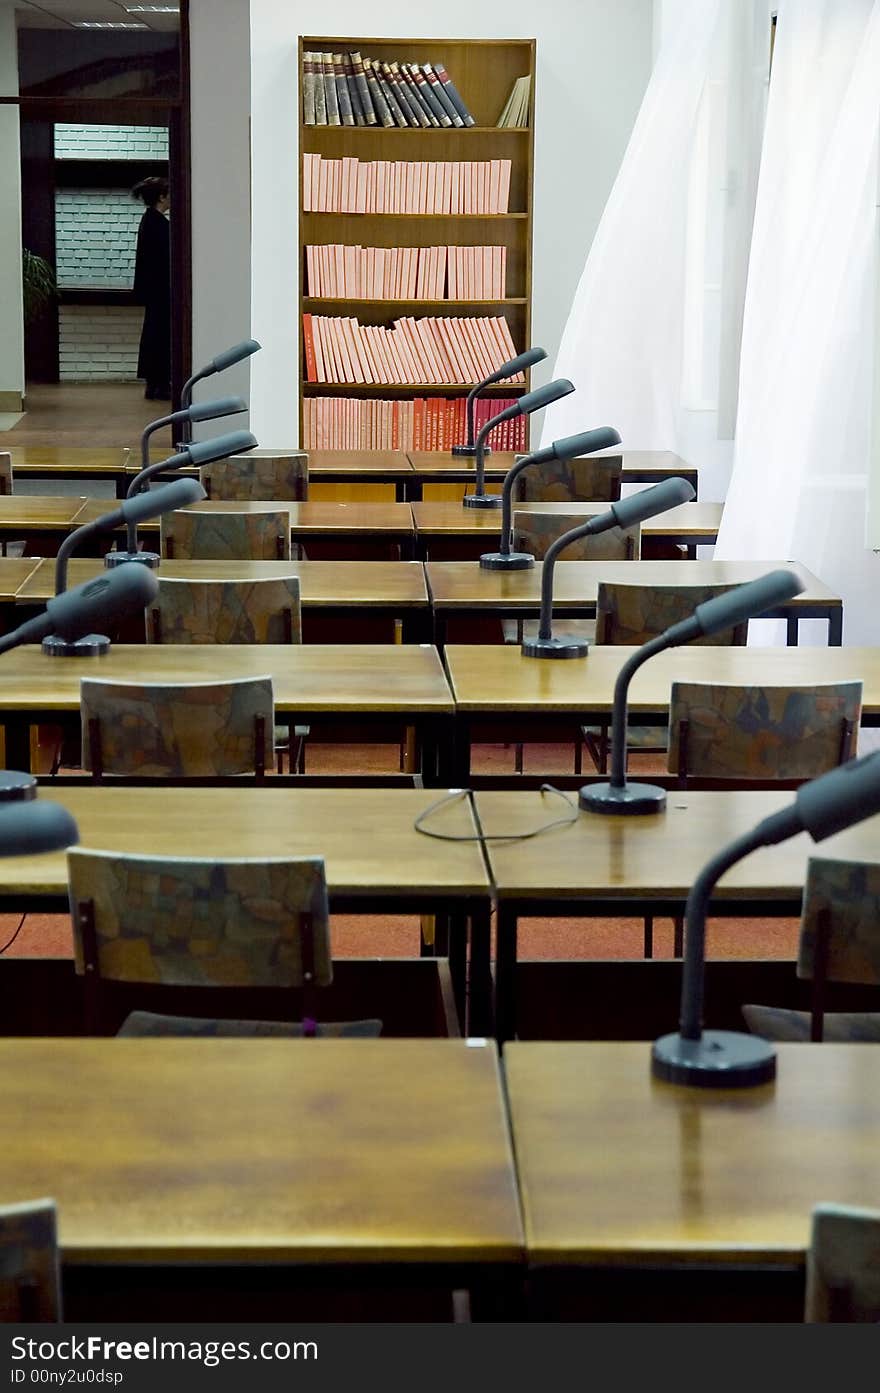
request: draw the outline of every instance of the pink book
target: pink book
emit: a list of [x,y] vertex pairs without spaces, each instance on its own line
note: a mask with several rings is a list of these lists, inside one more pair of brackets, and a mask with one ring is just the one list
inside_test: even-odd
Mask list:
[[320,283],[316,267],[316,247],[308,244],[305,249],[306,253],[307,291],[307,296],[316,296],[320,295],[319,287]]
[[361,327],[356,318],[350,317],[343,320],[342,324],[348,340],[349,355],[354,375],[354,380],[360,383],[371,381],[369,367],[362,351],[362,336]]
[[482,298],[498,298],[497,280],[494,271],[495,253],[496,249],[490,246],[485,246],[480,249],[482,262],[481,271]]
[[497,214],[501,211],[500,206],[500,169],[501,161],[492,159],[489,163],[489,184],[487,210],[490,214]]
[[412,374],[405,354],[402,350],[401,337],[398,332],[396,323],[391,330],[385,331],[384,338],[392,370],[392,381],[399,384],[408,384],[412,379]]
[[364,214],[367,210],[367,193],[369,173],[369,166],[364,162],[357,161],[355,212]]
[[442,345],[446,366],[442,376],[436,379],[439,382],[448,382],[452,383],[464,381],[465,361],[461,353],[454,329],[454,321],[447,317],[439,317],[431,322],[432,332]]
[[386,205],[386,161],[375,161],[375,195],[373,212],[382,213],[389,211]]
[[456,320],[457,329],[460,337],[462,353],[465,359],[465,371],[461,380],[466,383],[473,383],[482,379],[487,373],[481,370],[482,366],[482,358],[479,347],[478,332],[476,326],[478,321],[470,316],[463,316]]
[[492,326],[493,322],[490,318],[482,317],[474,324],[477,331],[477,338],[481,351],[479,360],[481,368],[484,374],[491,372],[509,355],[503,350],[499,351]]
[[344,321],[336,316],[328,320],[334,351],[340,371],[339,381],[350,382],[354,380],[353,370],[348,351],[348,344],[344,329]]
[[303,157],[303,178],[302,201],[304,211],[311,211],[312,183],[313,155],[304,152]]
[[406,368],[406,379],[410,384],[428,380],[424,374],[429,370],[421,355],[419,337],[415,331],[418,321],[409,316],[396,322],[395,335],[400,356]]
[[331,357],[329,344],[325,332],[326,317],[320,316],[313,316],[312,321],[313,338],[315,353],[317,382],[329,382],[334,380],[335,366]]
[[349,160],[343,156],[340,162],[341,167],[340,180],[340,211],[346,212],[351,211],[348,204],[349,188]]
[[507,258],[507,249],[504,245],[496,249],[499,254],[498,260],[499,266],[499,293],[501,297],[506,297],[507,291],[506,280]]
[[427,248],[422,247],[417,250],[416,292],[415,293],[417,298],[426,298],[425,283],[425,271],[427,264]]
[[486,371],[492,371],[508,358],[514,356],[512,352],[508,352],[505,344],[499,332],[497,320],[493,318],[487,318],[482,323],[482,332],[487,351],[491,359],[491,367]]
[[318,157],[318,163],[316,172],[317,176],[316,182],[313,186],[316,190],[316,196],[313,195],[314,207],[315,211],[326,211],[327,189],[327,164]]
[[369,380],[373,383],[383,383],[387,380],[383,366],[379,359],[375,343],[375,326],[362,326],[363,351],[365,360],[369,370]]
[[346,248],[341,244],[334,245],[334,267],[335,271],[334,280],[334,297],[341,298],[347,294],[345,287],[345,254]]
[[445,295],[446,291],[447,257],[448,255],[446,246],[437,247],[438,265],[436,288],[438,299],[443,299]]
[[509,202],[510,185],[511,177],[511,161],[508,159],[501,161],[499,196],[499,212],[504,213],[510,211],[508,206]]
[[458,248],[454,246],[448,246],[446,250],[447,262],[447,274],[448,298],[452,300],[457,298],[457,258]]

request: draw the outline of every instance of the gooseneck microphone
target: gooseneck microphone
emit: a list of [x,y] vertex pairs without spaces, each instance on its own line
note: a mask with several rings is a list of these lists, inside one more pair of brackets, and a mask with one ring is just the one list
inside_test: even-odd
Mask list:
[[621,442],[620,434],[612,427],[600,427],[558,440],[516,461],[505,477],[502,489],[502,511],[500,551],[481,555],[480,566],[484,569],[525,569],[534,566],[534,557],[529,553],[511,551],[513,485],[526,467],[555,460],[564,460],[584,456],[599,450],[609,448]]
[[[142,468],[129,484],[127,495],[129,500],[146,491],[150,480],[160,474],[184,467],[199,466],[239,453],[244,453],[257,446],[257,439],[249,432],[239,431],[225,434],[203,442],[193,442],[176,454]],[[109,568],[132,561],[155,568],[160,565],[159,553],[138,549],[137,521],[131,520],[127,527],[126,549],[107,552],[103,563]],[[207,497],[204,490],[198,498]]]
[[141,470],[149,466],[149,441],[152,434],[166,426],[187,422],[211,420],[247,411],[247,405],[241,397],[227,397],[203,403],[189,405],[159,418],[147,424],[141,435]]
[[[529,349],[503,364],[471,389],[466,400],[466,444],[452,447],[452,455],[472,457],[476,452],[474,432],[474,408],[476,399],[487,387],[503,380],[529,368],[547,357],[546,350],[537,346]],[[484,452],[489,452],[489,447],[484,447]]]
[[528,415],[570,394],[576,389],[568,379],[556,379],[526,394],[483,424],[476,438],[476,466],[475,493],[463,497],[462,504],[467,507],[493,508],[501,506],[501,496],[486,494],[484,460],[485,442],[488,435],[499,423],[523,415]]
[[[249,339],[232,346],[217,355],[205,366],[192,375],[184,384],[181,393],[181,407],[185,408],[191,405],[193,387],[199,381],[225,370],[260,350],[261,346],[257,340]],[[181,444],[187,444],[192,440],[190,423],[183,421],[181,433]]]
[[59,804],[51,802],[33,801],[24,806],[0,809],[0,856],[26,856],[61,850],[79,842],[79,834],[76,822],[68,810]]
[[142,609],[153,600],[158,592],[158,580],[148,568],[122,567],[110,573],[102,573],[69,590],[65,590],[48,601],[44,611],[0,638],[0,654],[25,644],[38,642],[53,634],[70,645],[90,632],[95,626],[105,625],[128,613]]
[[589,642],[574,637],[556,638],[552,632],[553,589],[556,563],[561,552],[573,542],[587,536],[597,535],[614,527],[626,529],[694,498],[694,488],[681,478],[671,478],[610,505],[608,510],[594,516],[558,537],[548,548],[544,558],[541,581],[541,604],[537,636],[523,641],[521,648],[523,657],[569,659],[585,657],[589,650]]
[[772,1045],[760,1037],[738,1032],[703,1030],[705,931],[711,896],[719,878],[731,867],[757,848],[778,844],[806,830],[815,843],[880,812],[880,751],[836,768],[800,787],[792,804],[770,816],[712,857],[696,878],[687,900],[685,913],[686,933],[679,1033],[662,1036],[652,1047],[652,1073],[658,1078],[672,1083],[704,1087],[747,1087],[771,1080],[776,1074],[776,1056]]
[[[67,569],[70,556],[85,539],[134,522],[144,521],[205,498],[204,489],[196,479],[179,480],[124,500],[118,508],[80,527],[65,538],[57,554],[55,576],[56,602],[62,598],[67,589]],[[51,635],[43,640],[43,651],[54,656],[94,656],[109,651],[110,639],[102,633],[85,632],[74,639],[59,629],[46,631]],[[151,592],[156,593],[157,582]]]
[[610,781],[583,786],[579,793],[579,806],[586,811],[609,814],[638,815],[662,811],[666,802],[666,792],[661,786],[626,782],[626,754],[628,691],[633,674],[651,657],[660,652],[733,627],[785,602],[804,590],[803,581],[792,570],[777,570],[711,599],[696,607],[692,616],[671,626],[666,631],[643,644],[620,668],[614,687],[612,725],[611,771]]

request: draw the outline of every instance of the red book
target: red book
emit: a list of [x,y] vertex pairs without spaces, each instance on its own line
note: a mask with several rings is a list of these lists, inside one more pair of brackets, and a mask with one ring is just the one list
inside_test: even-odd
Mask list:
[[312,382],[317,381],[316,361],[312,328],[312,314],[303,313],[303,322],[304,351],[307,381]]

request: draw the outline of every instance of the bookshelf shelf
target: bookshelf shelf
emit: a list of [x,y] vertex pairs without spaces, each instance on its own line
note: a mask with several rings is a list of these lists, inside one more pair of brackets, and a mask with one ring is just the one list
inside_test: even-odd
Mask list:
[[[327,125],[305,124],[301,89],[299,95],[300,206],[299,239],[300,438],[307,448],[305,404],[320,396],[340,399],[338,410],[347,413],[345,430],[365,418],[358,412],[383,410],[364,403],[383,398],[399,402],[425,397],[462,398],[474,383],[327,383],[307,381],[302,314],[359,321],[359,325],[391,328],[395,320],[405,318],[504,319],[516,353],[531,345],[532,239],[534,117],[527,126],[499,127],[495,124],[517,79],[529,76],[534,110],[535,42],[531,39],[490,40],[304,36],[299,39],[298,74],[301,82],[304,53],[361,53],[363,57],[388,62],[443,64],[475,121],[474,126],[440,128]],[[334,160],[426,162],[510,161],[508,213],[360,213],[303,211],[303,158],[306,153]],[[307,293],[306,246],[339,245],[368,247],[505,247],[506,253],[505,294],[500,298],[449,299],[312,296]],[[489,391],[494,398],[516,396],[529,388],[528,375],[524,383],[496,385]],[[464,355],[459,366],[473,370],[475,364]],[[328,420],[333,420],[338,405],[327,405]]]

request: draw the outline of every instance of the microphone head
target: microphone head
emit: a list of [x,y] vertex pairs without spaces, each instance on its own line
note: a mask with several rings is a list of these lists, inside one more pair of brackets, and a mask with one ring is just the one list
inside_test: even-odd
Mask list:
[[177,480],[153,489],[148,488],[143,492],[126,499],[122,504],[120,509],[124,521],[129,524],[136,524],[202,500],[207,496],[204,487],[194,478],[190,477]]
[[211,362],[210,369],[215,373],[220,372],[250,356],[262,347],[256,340],[250,339],[239,343],[218,354]]
[[615,518],[615,524],[622,529],[626,529],[694,498],[696,492],[688,481],[677,477],[664,480],[658,484],[622,499],[612,505],[610,510]]
[[225,434],[206,441],[193,442],[187,448],[190,463],[194,465],[203,465],[236,454],[242,454],[256,447],[258,443],[254,435],[245,431],[237,431]]
[[68,810],[59,804],[37,800],[0,809],[0,856],[24,856],[64,849],[79,842],[78,826]]
[[157,596],[158,578],[152,569],[139,563],[128,562],[100,574],[94,578],[56,596],[47,603],[46,612],[52,626],[51,631],[69,642],[93,632],[103,632],[111,622],[126,614],[141,610]]
[[621,437],[615,428],[604,426],[559,439],[552,443],[553,456],[560,460],[575,458],[597,451],[610,448],[621,443]]
[[490,375],[480,384],[481,388],[513,376],[547,358],[546,350],[540,347],[532,347],[512,359],[505,362]]
[[781,569],[769,573],[753,581],[736,587],[730,591],[706,601],[695,608],[694,615],[702,634],[707,636],[736,625],[792,598],[804,589],[804,583],[795,571]]
[[575,391],[574,386],[568,379],[556,379],[520,397],[516,403],[518,414],[523,415],[529,414],[566,396]]
[[191,405],[179,414],[194,422],[209,420],[240,413],[247,411],[247,405],[241,397],[232,396]]
[[801,786],[795,796],[795,810],[803,828],[816,841],[820,841],[861,821],[880,812],[880,750],[860,759],[850,761]]

